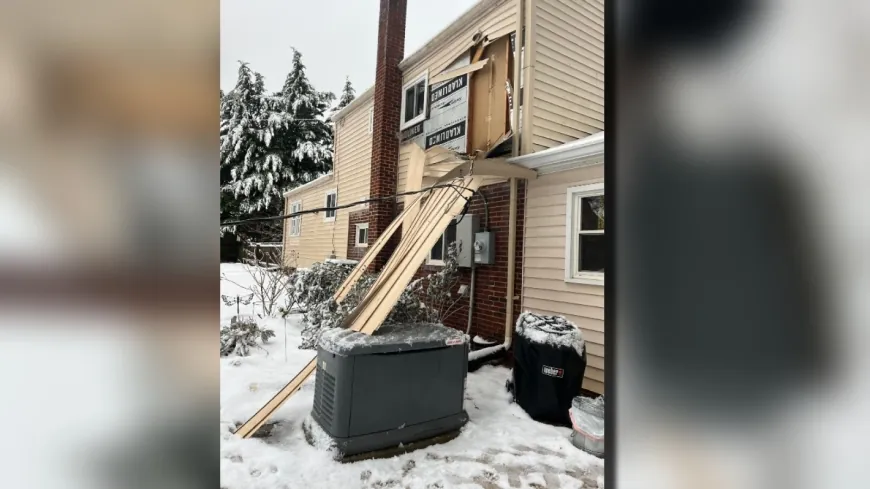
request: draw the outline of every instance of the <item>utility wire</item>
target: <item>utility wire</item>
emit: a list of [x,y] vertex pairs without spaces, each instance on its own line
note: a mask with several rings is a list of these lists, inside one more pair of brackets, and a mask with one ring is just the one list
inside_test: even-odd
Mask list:
[[[484,202],[487,216],[488,216],[488,205],[485,198],[482,193],[477,190],[450,183],[444,183],[418,190],[402,192],[387,196],[371,198],[332,207],[325,207],[303,210],[297,212],[275,216],[271,216],[251,218],[221,223],[221,227],[235,226],[257,222],[263,222],[283,220],[302,215],[323,212],[330,210],[339,210],[363,204],[393,199],[403,196],[412,195],[428,192],[440,188],[450,188],[457,192],[467,202],[462,214],[464,216],[467,211],[470,200],[474,195],[480,195],[484,198]],[[467,198],[461,195],[461,190],[472,190],[472,196]]]

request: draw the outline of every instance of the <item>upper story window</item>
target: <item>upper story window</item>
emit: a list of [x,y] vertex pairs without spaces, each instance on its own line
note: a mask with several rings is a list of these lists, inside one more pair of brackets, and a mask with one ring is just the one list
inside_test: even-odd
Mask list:
[[428,100],[428,71],[403,87],[403,94],[401,111],[402,113],[402,120],[401,129],[404,129],[425,119]]
[[606,259],[605,222],[604,183],[594,184],[572,187],[567,190],[567,219],[566,223],[569,229],[566,235],[566,281],[579,283],[596,284],[603,284]]
[[[326,192],[325,198],[325,202],[324,207],[331,208],[337,205],[337,189],[333,189]],[[324,221],[334,221],[336,216],[336,209],[326,210]]]
[[[289,227],[290,225],[289,234],[291,236],[301,236],[301,216],[294,216],[289,219]],[[293,201],[290,206],[290,213],[296,213],[302,210],[302,201]]]

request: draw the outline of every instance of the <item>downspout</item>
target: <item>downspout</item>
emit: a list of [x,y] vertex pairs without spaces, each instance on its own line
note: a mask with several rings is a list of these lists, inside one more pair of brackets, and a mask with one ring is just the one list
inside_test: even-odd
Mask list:
[[[503,344],[469,353],[469,368],[472,369],[472,362],[475,362],[475,368],[492,356],[505,354],[512,345],[514,298],[516,262],[516,224],[518,183],[516,178],[510,178],[508,246],[505,335]],[[520,152],[519,110],[521,93],[520,82],[522,64],[520,54],[523,48],[524,38],[523,33],[525,0],[515,0],[517,12],[515,31],[515,53],[513,75],[514,93],[513,97],[514,109],[511,114],[512,142],[512,156],[517,156]],[[469,327],[472,316],[469,312]],[[472,288],[474,282],[472,277]]]
[[[508,240],[507,287],[507,297],[505,327],[505,339],[503,347],[505,351],[510,349],[512,342],[516,261],[516,227],[517,205],[518,183],[516,178],[510,178],[510,184],[509,233]],[[528,100],[521,88],[522,65],[521,56],[523,49],[523,35],[525,0],[516,0],[517,7],[517,21],[515,31],[515,51],[513,77],[515,87],[514,108],[512,115],[512,124],[514,131],[512,145],[512,156],[518,156],[520,151],[520,136],[519,119],[520,99],[528,104]]]
[[469,292],[469,299],[468,314],[466,335],[470,335],[470,330],[471,330],[473,314],[474,302],[475,280],[475,261],[472,255],[471,272]]
[[510,178],[510,187],[509,228],[508,256],[507,271],[507,282],[505,332],[505,339],[503,347],[506,352],[509,349],[512,343],[514,300],[515,284],[516,254],[516,227],[517,205],[518,183],[517,178]]

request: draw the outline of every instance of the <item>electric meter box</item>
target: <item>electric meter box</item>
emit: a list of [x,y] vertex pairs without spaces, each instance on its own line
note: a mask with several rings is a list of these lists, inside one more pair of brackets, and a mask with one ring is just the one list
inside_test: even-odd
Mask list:
[[486,231],[475,233],[474,247],[474,256],[475,264],[488,265],[493,264],[495,259],[494,238],[494,233]]
[[[467,268],[472,266],[472,262],[476,256],[474,243],[476,235],[480,230],[480,215],[467,214],[456,218],[456,239],[459,249],[457,260],[458,266]],[[475,261],[474,263],[480,263]]]

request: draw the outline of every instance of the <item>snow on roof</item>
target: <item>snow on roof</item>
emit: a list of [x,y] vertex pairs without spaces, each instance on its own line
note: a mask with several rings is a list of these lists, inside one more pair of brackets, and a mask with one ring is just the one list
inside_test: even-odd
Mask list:
[[308,188],[313,187],[319,184],[324,183],[329,180],[333,179],[333,174],[330,170],[330,172],[312,181],[295,188],[289,190],[283,194],[285,198],[289,195]]

